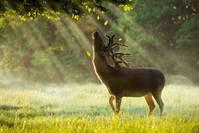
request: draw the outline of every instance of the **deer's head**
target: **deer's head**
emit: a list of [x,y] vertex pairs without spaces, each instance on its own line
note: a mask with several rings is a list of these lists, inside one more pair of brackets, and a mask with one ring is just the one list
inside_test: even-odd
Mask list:
[[94,42],[93,40],[93,46],[92,46],[94,50],[95,54],[97,54],[101,56],[105,56],[105,45],[103,40],[99,32],[94,32],[93,34],[93,38]]
[[111,36],[106,36],[108,37],[108,41],[109,41],[107,45],[104,42],[101,36],[98,32],[94,32],[93,37],[94,42],[93,45],[94,54],[98,55],[100,57],[105,59],[107,63],[108,64],[112,66],[121,66],[118,64],[125,64],[123,65],[128,66],[128,64],[123,58],[123,56],[128,55],[130,54],[124,53],[117,53],[117,52],[120,48],[122,46],[128,47],[125,45],[114,42],[114,39],[115,35]]

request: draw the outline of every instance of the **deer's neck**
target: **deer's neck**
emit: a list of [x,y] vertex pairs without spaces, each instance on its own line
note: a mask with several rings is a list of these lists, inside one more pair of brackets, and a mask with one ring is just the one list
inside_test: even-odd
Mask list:
[[110,67],[107,63],[105,57],[102,56],[95,52],[94,48],[93,51],[93,58],[92,62],[93,64],[94,70],[97,76],[100,80],[104,80],[103,79],[108,77],[108,76],[112,75],[112,71]]

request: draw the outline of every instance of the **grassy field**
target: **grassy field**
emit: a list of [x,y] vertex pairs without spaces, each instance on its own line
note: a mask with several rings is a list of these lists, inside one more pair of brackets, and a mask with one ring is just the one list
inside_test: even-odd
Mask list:
[[108,93],[103,85],[90,84],[74,84],[56,85],[52,84],[44,85],[33,84],[23,85],[19,84],[15,86],[14,82],[13,85],[0,85],[0,132],[18,132],[16,133],[25,132],[35,132],[40,133],[45,132],[49,133],[64,132],[71,133],[69,132],[78,133],[76,132],[85,133],[91,132],[94,133],[128,133],[139,132],[143,133],[147,132],[154,133],[199,133],[199,87],[190,85],[180,85],[170,84],[165,87],[163,93],[163,98],[165,105],[164,115],[160,117],[159,114],[159,110],[157,106],[152,116],[147,116],[148,108],[143,98],[124,98],[122,102],[121,112],[118,116],[113,115],[108,103]]

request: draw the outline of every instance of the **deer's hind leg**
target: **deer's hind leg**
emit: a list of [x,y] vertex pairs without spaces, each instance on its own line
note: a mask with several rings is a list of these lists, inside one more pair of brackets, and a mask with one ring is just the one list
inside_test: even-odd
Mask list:
[[115,113],[115,108],[113,102],[115,98],[115,96],[111,95],[109,98],[109,103],[113,112]]
[[161,91],[153,93],[153,96],[159,106],[160,110],[160,115],[162,115],[164,107],[164,105],[163,101],[161,97]]
[[144,96],[149,108],[149,114],[150,116],[153,111],[155,107],[154,100],[153,102],[152,94],[150,93],[148,93]]
[[116,97],[116,107],[115,114],[118,114],[120,110],[121,103],[122,99],[122,97]]

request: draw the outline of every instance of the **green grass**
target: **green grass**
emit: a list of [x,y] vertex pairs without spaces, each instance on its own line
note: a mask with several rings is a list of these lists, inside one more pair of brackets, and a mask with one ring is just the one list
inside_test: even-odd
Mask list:
[[164,89],[162,96],[165,104],[165,108],[163,116],[159,117],[159,110],[157,106],[152,116],[147,116],[147,106],[143,98],[123,98],[121,110],[120,114],[116,116],[112,114],[111,109],[108,103],[108,93],[104,86],[89,83],[91,84],[80,84],[82,85],[72,84],[60,85],[58,86],[53,84],[49,85],[27,84],[29,85],[15,85],[14,87],[8,84],[0,86],[0,132],[18,132],[16,133],[25,132],[51,132],[53,133],[58,132],[62,133],[64,132],[71,133],[69,132],[77,133],[75,132],[86,133],[90,132],[97,133],[126,133],[139,132],[143,133],[147,132],[154,133],[198,133],[199,131],[199,87],[190,85],[167,85]]

